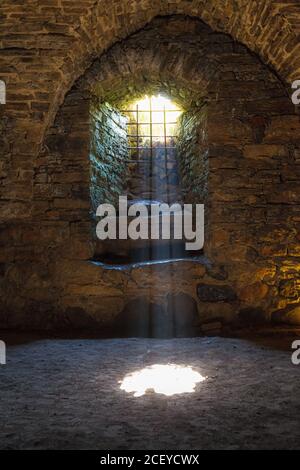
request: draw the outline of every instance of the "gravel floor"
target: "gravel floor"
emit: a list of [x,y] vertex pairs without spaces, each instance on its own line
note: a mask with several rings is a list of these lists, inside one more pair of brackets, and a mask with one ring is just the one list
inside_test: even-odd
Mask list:
[[[300,366],[291,365],[290,352],[266,347],[245,340],[216,338],[195,338],[166,340],[126,339],[39,340],[8,347],[6,366],[0,366],[0,445],[1,449],[149,449],[153,450],[166,449],[300,449]],[[167,363],[191,366],[208,379],[196,386],[195,392],[168,397],[151,391],[138,398],[121,390],[119,382],[127,374],[149,365]]]

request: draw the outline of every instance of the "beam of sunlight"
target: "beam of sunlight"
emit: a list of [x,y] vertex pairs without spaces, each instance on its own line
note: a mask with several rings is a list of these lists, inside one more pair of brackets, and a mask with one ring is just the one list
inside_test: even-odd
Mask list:
[[147,390],[152,390],[156,393],[159,393],[168,396],[185,393],[193,393],[197,384],[207,379],[189,366],[182,366],[171,364],[162,365],[160,364],[153,365],[127,375],[125,377],[121,383],[120,388],[128,393],[134,393],[134,397],[139,397],[145,394]]

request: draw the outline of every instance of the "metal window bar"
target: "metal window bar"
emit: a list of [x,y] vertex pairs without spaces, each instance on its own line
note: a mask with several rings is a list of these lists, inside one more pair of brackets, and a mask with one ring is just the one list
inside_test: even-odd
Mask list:
[[152,116],[152,98],[150,98],[150,130],[150,149],[151,147],[150,154],[151,160],[152,162],[153,152],[153,139],[152,135],[153,131]]
[[[128,144],[128,150],[137,150],[137,160],[141,159],[140,158],[140,150],[145,149],[150,150],[151,161],[152,160],[153,154],[153,138],[161,138],[163,141],[163,145],[159,145],[154,148],[157,149],[165,149],[165,160],[167,159],[167,155],[168,149],[174,149],[177,147],[173,145],[168,145],[168,139],[176,139],[178,135],[167,135],[167,125],[177,124],[177,121],[173,121],[167,122],[167,113],[176,112],[173,108],[172,110],[166,109],[165,105],[164,108],[165,109],[153,110],[152,105],[152,99],[150,99],[149,104],[149,110],[140,110],[138,104],[136,104],[136,109],[121,110],[124,113],[136,113],[136,122],[128,121],[127,126],[128,130],[130,126],[136,126],[136,134],[130,134],[128,131],[128,139],[133,139],[131,140],[136,141],[136,145]],[[164,136],[153,135],[153,125],[164,125]],[[163,114],[163,120],[158,122],[153,122],[153,112],[158,112]],[[150,126],[150,134],[143,135],[139,132],[142,125],[146,125]],[[140,113],[149,113],[150,122],[140,122]],[[140,138],[149,138],[150,142],[150,146],[140,145]]]
[[136,107],[136,111],[137,125],[137,137],[136,135],[137,143],[137,158],[139,161],[139,155],[140,157],[139,152],[139,107],[137,103]]
[[[169,138],[174,138],[178,136],[173,135],[163,135],[165,136],[157,135],[153,135],[152,133],[152,137],[155,138],[161,138],[163,139],[164,137]],[[150,134],[143,135],[139,134],[130,134],[129,136],[130,138],[135,137],[145,137],[149,138],[151,137]]]
[[[135,149],[148,149],[151,147],[143,146],[128,146],[128,148]],[[167,149],[176,148],[176,146],[168,146],[167,144]],[[163,145],[159,145],[161,146],[157,146],[154,148],[165,148],[165,146]]]
[[166,135],[167,131],[166,117],[166,113],[165,106],[164,107],[164,141],[165,159],[165,177],[167,177],[167,139]]
[[[136,109],[132,109],[130,110],[123,110],[120,112],[125,113],[135,113],[136,111]],[[179,110],[174,109],[170,110],[172,109],[166,109],[167,114],[168,113],[172,112],[176,112]],[[164,109],[158,110],[154,109],[153,112],[158,112],[163,113],[164,111]],[[151,112],[148,110],[140,110],[140,112]]]
[[[139,126],[145,125],[149,125],[149,127],[151,123],[149,122],[141,122],[140,121]],[[159,122],[153,122],[152,120],[152,124],[155,125],[162,125],[164,124],[163,121]],[[129,122],[128,124],[127,122],[127,126],[136,126],[136,123]],[[171,121],[166,124],[177,124],[177,121]]]

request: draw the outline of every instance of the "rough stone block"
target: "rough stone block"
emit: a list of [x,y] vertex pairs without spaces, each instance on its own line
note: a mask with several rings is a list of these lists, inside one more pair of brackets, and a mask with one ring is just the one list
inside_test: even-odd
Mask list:
[[200,301],[205,302],[232,302],[236,300],[236,294],[232,287],[228,285],[222,285],[204,284],[197,284],[197,294]]
[[290,306],[287,308],[278,310],[272,313],[272,322],[276,324],[286,324],[291,325],[300,326],[300,306],[298,305],[296,306]]

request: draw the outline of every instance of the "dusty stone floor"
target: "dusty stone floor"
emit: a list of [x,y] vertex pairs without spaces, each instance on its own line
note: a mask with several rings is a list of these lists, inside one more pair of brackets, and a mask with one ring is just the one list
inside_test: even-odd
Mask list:
[[[247,340],[216,338],[194,338],[165,340],[129,339],[45,339],[16,343],[7,347],[7,366],[0,366],[1,399],[0,404],[0,449],[152,449],[300,449],[300,366],[292,366],[290,351],[251,342]],[[195,393],[167,397],[150,392],[138,398],[121,390],[119,382],[126,374],[152,364],[164,364],[169,363],[192,366],[208,379],[197,385]]]

